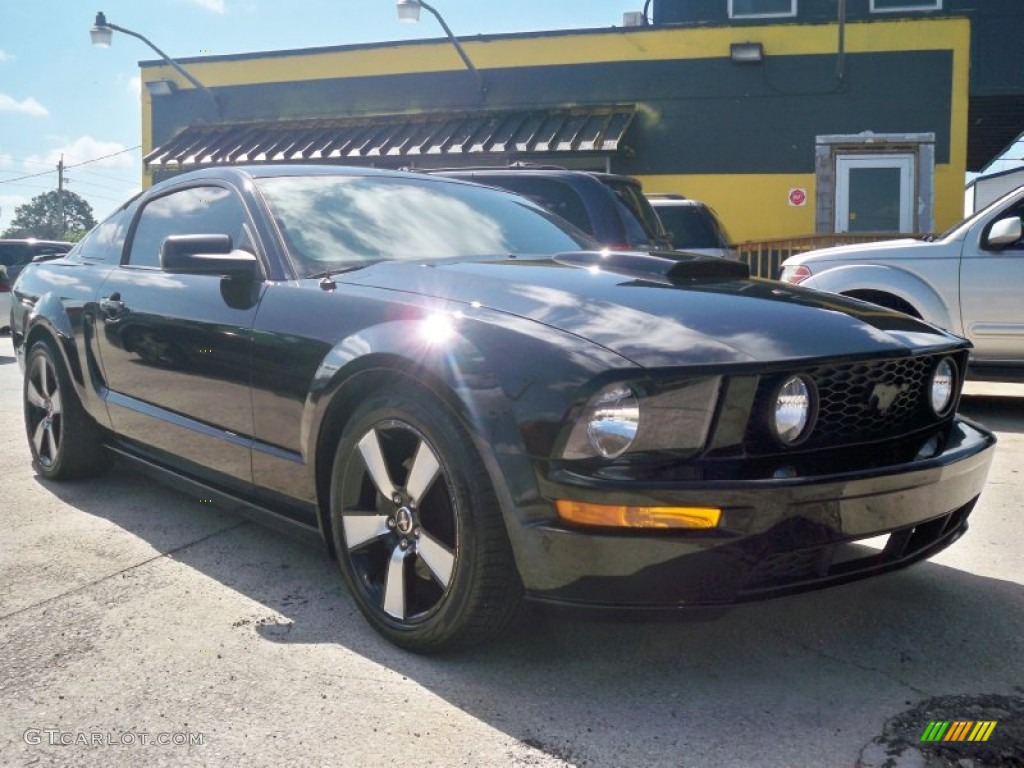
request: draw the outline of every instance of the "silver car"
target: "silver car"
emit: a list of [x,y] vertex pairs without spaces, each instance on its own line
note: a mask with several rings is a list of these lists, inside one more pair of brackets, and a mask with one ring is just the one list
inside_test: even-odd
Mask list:
[[910,314],[971,339],[974,345],[970,369],[971,377],[1004,380],[1024,380],[1024,247],[1021,218],[1024,214],[1024,187],[1019,188],[941,234],[921,240],[907,239],[827,248],[789,257],[783,264],[782,281],[854,297]]

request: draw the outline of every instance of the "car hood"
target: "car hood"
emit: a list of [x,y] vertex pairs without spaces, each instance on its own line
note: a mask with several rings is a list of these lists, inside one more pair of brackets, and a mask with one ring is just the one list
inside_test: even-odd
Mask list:
[[519,316],[588,340],[646,367],[798,360],[899,352],[963,341],[921,321],[867,303],[766,280],[715,277],[713,265],[738,266],[733,262],[693,258],[696,278],[688,278],[686,269],[672,277],[628,269],[608,268],[601,253],[571,254],[571,259],[479,261],[424,263],[396,261],[379,263],[353,273],[337,276],[336,281],[405,292]]
[[784,262],[787,266],[797,264],[831,261],[848,261],[867,256],[878,258],[884,255],[892,255],[902,257],[912,257],[935,249],[939,243],[907,238],[901,239],[853,244],[818,249],[790,257]]

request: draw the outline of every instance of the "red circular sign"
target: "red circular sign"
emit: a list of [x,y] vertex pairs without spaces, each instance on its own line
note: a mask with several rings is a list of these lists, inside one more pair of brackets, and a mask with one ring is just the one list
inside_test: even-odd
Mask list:
[[806,193],[804,189],[797,188],[789,190],[789,200],[792,205],[797,206],[802,206],[806,200]]

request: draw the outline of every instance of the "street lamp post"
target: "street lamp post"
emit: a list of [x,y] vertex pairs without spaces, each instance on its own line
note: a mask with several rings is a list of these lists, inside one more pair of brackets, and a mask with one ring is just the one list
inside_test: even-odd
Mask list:
[[108,22],[103,12],[98,12],[95,19],[94,25],[90,30],[90,35],[93,45],[106,48],[111,45],[113,31],[118,31],[136,38],[142,41],[154,51],[177,72],[212,101],[216,108],[218,117],[221,115],[221,104],[217,96],[208,88],[148,39],[144,36],[136,32]]
[[474,75],[481,98],[486,98],[486,89],[482,75],[471,61],[463,48],[441,15],[434,7],[424,0],[397,0],[397,11],[399,20],[404,22],[415,23],[419,21],[420,9],[426,9],[436,18],[468,70]]

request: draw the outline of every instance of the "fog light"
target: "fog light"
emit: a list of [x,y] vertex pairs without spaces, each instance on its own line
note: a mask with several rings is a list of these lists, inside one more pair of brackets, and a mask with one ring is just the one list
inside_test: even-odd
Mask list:
[[811,431],[814,407],[813,392],[813,383],[801,376],[793,376],[785,381],[776,393],[771,425],[777,439],[784,445],[795,445],[807,437]]
[[930,403],[933,410],[939,417],[947,413],[953,401],[956,381],[956,366],[952,359],[947,357],[941,360],[937,366],[932,376],[930,388]]
[[580,525],[610,527],[668,529],[666,528],[707,529],[717,527],[721,518],[721,509],[700,507],[662,507],[603,505],[557,499],[556,506],[559,515],[563,520]]

